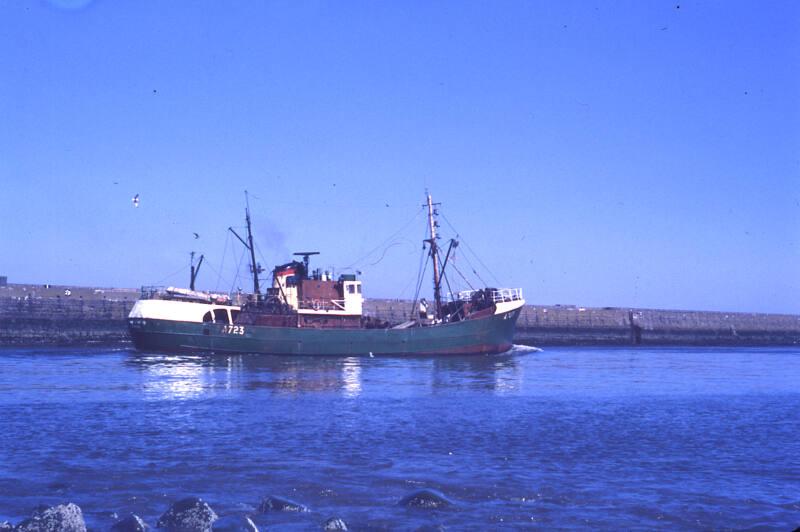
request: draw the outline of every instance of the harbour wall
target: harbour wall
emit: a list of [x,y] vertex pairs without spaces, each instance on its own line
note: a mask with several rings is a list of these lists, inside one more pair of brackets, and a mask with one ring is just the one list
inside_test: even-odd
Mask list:
[[[535,346],[565,345],[800,345],[800,315],[615,308],[590,308],[556,305],[525,305],[518,320],[515,342]],[[0,345],[128,345],[129,341],[126,325],[126,317],[139,294],[139,290],[35,285],[9,285],[0,287]],[[365,314],[392,322],[405,321],[410,313],[410,301],[386,299],[367,299],[365,303]]]
[[139,294],[138,290],[35,285],[8,285],[0,288],[0,345],[125,345],[131,343],[128,336],[126,318]]
[[[554,305],[525,305],[517,322],[515,343],[540,346],[553,345],[792,345],[800,343],[800,316],[794,315],[649,309],[636,309],[605,307],[600,308]],[[366,312],[381,319],[392,321],[408,319],[411,307],[410,302],[401,300],[373,299],[366,302]]]

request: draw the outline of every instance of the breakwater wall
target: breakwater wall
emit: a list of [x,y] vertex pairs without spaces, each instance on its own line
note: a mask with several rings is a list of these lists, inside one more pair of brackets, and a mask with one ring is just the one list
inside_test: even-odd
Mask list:
[[[800,316],[773,314],[617,308],[591,308],[555,305],[525,305],[517,322],[515,339],[517,343],[540,346],[553,345],[800,345]],[[389,321],[399,321],[410,316],[410,302],[401,300],[371,299],[364,304],[367,313]]]
[[128,336],[126,318],[139,294],[138,290],[35,285],[9,285],[0,288],[0,345],[125,345],[131,343]]
[[[800,345],[800,316],[771,314],[641,309],[528,305],[523,309],[517,324],[516,342],[535,346],[562,345]],[[0,345],[125,345],[129,343],[125,319],[139,294],[138,290],[32,285],[9,285],[0,288]],[[405,300],[369,299],[365,301],[365,314],[392,322],[404,321],[410,315],[411,303]]]

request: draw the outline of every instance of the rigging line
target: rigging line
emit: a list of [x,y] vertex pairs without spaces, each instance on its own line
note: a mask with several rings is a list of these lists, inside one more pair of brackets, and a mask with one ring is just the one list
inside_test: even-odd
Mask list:
[[[425,242],[425,238],[427,235],[427,227],[423,230],[423,235],[421,251],[418,268],[418,273],[416,283],[416,287],[414,299],[412,303],[412,311],[411,317],[413,318],[415,310],[416,304],[421,286],[421,281],[424,277],[423,265],[423,261],[427,255],[429,259],[431,254],[427,253]],[[425,269],[427,269],[427,262],[425,262]]]
[[222,280],[222,276],[220,272],[224,271],[224,265],[227,254],[227,250],[230,237],[230,231],[226,231],[226,237],[225,241],[219,269],[217,273],[217,280],[215,286],[215,292],[219,291],[219,286]]
[[421,288],[422,283],[424,280],[424,274],[430,261],[430,254],[426,254],[427,258],[425,261],[424,267],[419,276],[415,295],[414,299],[412,303],[411,312],[411,318],[413,319],[415,314],[415,310],[417,306],[417,302],[419,301],[419,295]]
[[408,282],[401,293],[402,296],[405,292],[413,282],[416,287],[419,283],[419,278],[422,273],[423,261],[425,254],[425,248],[423,244],[420,255],[418,267],[418,274],[416,279],[410,278]]
[[[502,285],[500,282],[490,269],[486,266],[477,254],[465,240],[458,235],[458,231],[456,229],[443,213],[440,213],[442,217],[448,225],[459,237],[460,241],[464,243],[469,251],[470,251],[477,260],[490,275],[494,279],[498,286]],[[478,275],[476,271],[476,275]],[[474,273],[474,267],[473,270]]]
[[488,287],[489,285],[481,277],[476,270],[474,266],[470,261],[468,257],[468,255],[464,254],[463,257],[464,258],[471,269],[472,273],[476,275],[476,276],[483,285],[484,287]]
[[241,266],[242,261],[246,250],[244,249],[243,249],[240,256],[237,266],[235,275],[233,279],[229,293],[233,293],[233,289],[236,284],[238,283],[239,279],[239,274]]
[[[398,296],[400,300],[404,300],[405,298],[406,293],[409,288],[416,280],[413,278],[409,278],[409,280],[407,283],[399,293],[398,292],[399,296]],[[420,266],[421,268],[421,263]]]
[[166,276],[154,284],[159,285],[160,285],[165,281],[173,277],[179,273],[181,273],[188,269],[185,265],[178,270]]
[[260,257],[265,264],[269,264],[264,257],[257,243],[254,239],[254,245],[257,252]]
[[404,243],[406,242],[400,241],[396,241],[385,247],[381,256],[378,260],[374,262],[369,264],[369,266],[374,266],[381,262],[385,257],[388,250],[393,247]]
[[464,280],[471,290],[475,290],[475,289],[469,281],[463,274],[456,266],[454,263],[453,265],[452,265],[455,270],[461,277]]
[[345,267],[344,269],[352,268],[360,263],[389,242],[395,238],[403,231],[413,222],[417,219],[424,209],[424,207],[420,207],[411,219],[407,222],[398,230],[374,248],[358,259],[351,264]]
[[[206,264],[208,265],[208,267],[215,273],[216,273],[218,277],[218,281],[222,278],[222,277],[221,273],[216,270],[211,264],[210,262]],[[214,292],[218,292],[218,290],[219,282],[218,282],[216,288],[215,286]]]
[[[444,270],[441,273],[441,275],[444,279],[448,289],[448,293],[450,297],[451,298],[448,299],[453,300],[453,294],[452,289],[450,285],[449,280]],[[439,256],[439,259],[441,263],[441,256]],[[438,249],[437,251],[437,256],[438,254]]]

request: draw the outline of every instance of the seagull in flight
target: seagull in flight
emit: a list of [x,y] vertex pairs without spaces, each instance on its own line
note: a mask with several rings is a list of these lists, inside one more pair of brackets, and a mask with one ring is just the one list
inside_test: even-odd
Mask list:
[[199,234],[195,232],[193,232],[194,237],[195,239],[199,239]]
[[138,193],[132,198],[132,202],[134,207],[138,207],[140,202],[139,198],[139,194]]

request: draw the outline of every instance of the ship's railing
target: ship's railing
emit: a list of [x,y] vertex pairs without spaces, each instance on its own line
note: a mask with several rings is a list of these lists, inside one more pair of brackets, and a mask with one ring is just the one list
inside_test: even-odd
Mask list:
[[163,299],[189,301],[223,304],[231,304],[231,299],[229,295],[195,291],[175,287],[153,286],[141,286],[140,299]]
[[299,309],[312,310],[326,310],[341,311],[345,310],[345,299],[337,300],[311,299],[304,299],[299,302]]
[[[498,289],[491,289],[489,292],[489,296],[494,303],[522,300],[523,298],[523,293],[522,288],[502,288]],[[451,293],[451,297],[455,300],[466,301],[470,301],[475,294],[482,292],[486,293],[488,289],[482,290],[471,290],[461,291],[456,294],[454,298]]]
[[166,288],[163,286],[141,286],[140,299],[159,299],[163,297],[166,293]]

